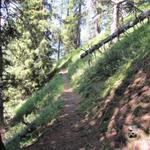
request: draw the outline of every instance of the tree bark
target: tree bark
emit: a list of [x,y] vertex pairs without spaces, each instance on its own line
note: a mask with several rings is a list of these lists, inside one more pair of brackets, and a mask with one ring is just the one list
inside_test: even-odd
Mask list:
[[93,2],[96,12],[96,14],[93,19],[94,19],[95,28],[94,26],[95,30],[95,35],[99,34],[101,31],[100,22],[102,10],[98,5],[102,2],[101,1],[93,0],[91,1]]
[[79,1],[79,5],[78,3],[79,7],[79,11],[78,14],[79,14],[78,18],[77,31],[77,48],[80,47],[81,33],[80,29],[81,23],[81,9],[82,3],[81,5],[82,1]]
[[61,48],[60,50],[61,46],[61,37],[59,37],[58,41],[59,39],[58,43],[57,56],[57,60],[61,59],[60,58],[60,52]]
[[3,89],[3,83],[2,79],[3,69],[3,61],[2,52],[2,48],[0,45],[0,126],[1,128],[4,124],[4,117],[3,108],[4,110],[3,105],[3,93],[2,95]]
[[113,17],[111,29],[111,33],[115,32],[115,30],[116,32],[119,26],[119,3],[116,3],[114,4]]
[[[70,11],[68,7],[67,9],[67,16],[71,15],[70,14]],[[69,4],[70,0],[67,0],[67,6],[69,6]]]

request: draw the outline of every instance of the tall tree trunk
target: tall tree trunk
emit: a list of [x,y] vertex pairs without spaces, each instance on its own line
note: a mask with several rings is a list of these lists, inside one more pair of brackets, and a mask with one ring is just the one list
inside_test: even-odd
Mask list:
[[78,18],[77,31],[77,48],[80,47],[81,33],[80,29],[81,23],[81,13],[82,1],[80,0],[79,3],[79,10],[78,14],[79,14]]
[[2,79],[3,69],[3,62],[2,51],[2,47],[0,47],[0,126],[3,126],[4,124],[4,120],[3,107],[3,93],[2,95],[3,89],[2,91],[3,85]]
[[[71,15],[70,14],[69,8],[67,8],[67,16]],[[67,0],[67,6],[69,6],[70,0]]]
[[96,14],[93,19],[94,19],[94,25],[95,31],[95,35],[99,34],[101,32],[100,21],[101,17],[102,9],[100,6],[102,2],[98,0],[92,0],[94,6],[96,11]]
[[[0,37],[0,128],[4,126],[4,114],[3,109],[4,111],[3,102],[3,78],[2,80],[3,72],[3,58],[2,45],[4,45],[4,41],[1,39],[4,37]],[[0,26],[0,33],[2,33],[2,26]],[[0,1],[0,8],[2,8],[2,4]]]
[[119,3],[114,3],[113,17],[111,28],[111,33],[115,32],[115,30],[116,32],[119,26]]
[[59,37],[58,47],[57,52],[57,58],[59,61],[60,57],[60,53],[61,43],[61,38]]

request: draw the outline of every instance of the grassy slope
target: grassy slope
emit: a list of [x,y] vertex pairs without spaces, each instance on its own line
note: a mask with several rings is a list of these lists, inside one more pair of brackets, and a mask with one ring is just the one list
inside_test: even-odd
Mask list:
[[126,76],[131,69],[131,66],[133,62],[137,59],[137,60],[144,55],[148,54],[148,49],[149,43],[148,45],[149,38],[148,34],[149,30],[150,30],[148,25],[145,25],[145,26],[129,34],[127,37],[123,38],[118,42],[111,47],[112,48],[107,49],[105,53],[96,58],[93,57],[93,62],[89,67],[88,61],[88,57],[84,60],[77,59],[76,61],[69,65],[69,76],[72,80],[72,82],[75,88],[80,82],[79,90],[78,90],[86,101],[83,101],[83,106],[85,111],[88,111],[89,107],[95,104],[96,103],[92,100],[94,99],[96,100],[101,97],[104,97],[109,93],[110,89],[119,86],[120,83]]
[[[118,122],[119,122],[123,133],[123,124],[136,124],[141,127],[147,132],[149,127],[150,126],[148,122],[150,118],[148,119],[150,95],[147,94],[150,90],[150,72],[149,68],[150,56],[150,47],[149,43],[150,39],[149,32],[150,34],[150,26],[147,24],[135,31],[128,34],[128,36],[123,38],[118,42],[111,47],[106,50],[106,52],[99,57],[94,60],[90,67],[88,64],[88,59],[82,60],[78,60],[73,63],[69,65],[69,76],[75,89],[81,94],[83,100],[81,103],[81,108],[85,113],[87,115],[94,120],[95,126],[99,126],[99,131],[96,133],[108,133],[113,131],[117,132],[118,137],[113,138],[104,138],[105,143],[103,149],[111,147],[111,144],[106,142],[107,141],[111,142],[109,139],[113,140],[112,141],[112,146],[115,138],[118,143],[119,136],[122,136],[122,140],[124,139],[124,135],[118,132],[117,126],[119,126]],[[146,94],[141,89],[147,89]],[[143,120],[145,116],[147,119]],[[125,141],[119,141],[124,142],[125,144]]]
[[26,101],[18,108],[11,122],[11,126],[9,130],[6,134],[5,136],[8,149],[14,150],[13,149],[14,146],[14,149],[18,149],[21,147],[32,143],[40,133],[35,132],[28,135],[24,140],[25,141],[20,141],[18,135],[22,134],[28,128],[26,127],[29,127],[22,123],[22,119],[23,120],[29,124],[33,124],[37,129],[38,131],[43,126],[51,122],[52,120],[57,118],[57,116],[61,109],[63,104],[61,97],[62,92],[64,87],[62,79],[60,75],[56,75],[48,84],[38,91],[37,91]]
[[[62,79],[58,73],[62,68],[67,67],[68,64],[71,63],[73,55],[74,56],[76,56],[79,50],[78,51],[70,53],[69,55],[63,58],[55,64],[54,68],[52,70],[49,75],[50,77],[50,81],[46,84],[40,90],[36,91],[25,101],[12,107],[12,104],[10,103],[7,104],[9,109],[9,115],[11,118],[9,129],[5,135],[5,141],[7,149],[13,150],[20,149],[20,148],[25,146],[30,145],[35,142],[42,132],[43,127],[57,119],[57,117],[59,113],[63,106],[63,101],[61,97],[64,88],[64,84],[62,80]],[[34,124],[37,128],[38,129],[34,132],[29,133],[26,138],[23,139],[25,140],[20,140],[19,137],[28,127],[22,122],[23,120],[28,124]],[[38,131],[41,130],[41,133]]]
[[[132,72],[131,66],[136,60],[141,59],[142,54],[145,55],[148,53],[146,46],[148,47],[148,45],[142,43],[148,43],[148,34],[149,29],[147,25],[131,34],[127,37],[121,39],[121,41],[114,45],[103,54],[96,53],[97,57],[93,60],[93,62],[89,68],[88,62],[92,58],[90,56],[83,60],[78,59],[82,50],[80,49],[76,50],[60,61],[55,67],[56,69],[60,70],[63,64],[69,65],[69,72],[68,76],[72,79],[72,83],[75,88],[79,86],[78,92],[82,94],[83,101],[81,105],[82,110],[88,114],[97,105],[101,99],[107,96],[112,89],[116,89],[122,82],[130,72]],[[50,121],[55,118],[59,111],[63,101],[60,101],[59,96],[62,94],[63,84],[59,76],[55,76],[53,80],[51,81],[44,87],[40,90],[36,92],[30,97],[28,101],[21,105],[17,110],[13,119],[12,123],[14,127],[10,128],[9,132],[6,135],[6,139],[12,142],[13,144],[16,139],[16,135],[22,132],[24,127],[27,127],[21,123],[22,118],[29,123],[33,123],[39,127],[46,124]],[[105,34],[90,41],[81,49],[86,49],[95,43],[107,36],[109,34]],[[25,142],[18,143],[16,144],[26,145],[29,140],[25,140]],[[51,91],[51,93],[48,92]]]

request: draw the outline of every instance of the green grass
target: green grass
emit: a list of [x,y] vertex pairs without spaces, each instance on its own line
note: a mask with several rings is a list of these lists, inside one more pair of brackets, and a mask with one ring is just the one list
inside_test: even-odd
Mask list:
[[16,114],[12,120],[12,124],[13,122],[14,124],[21,121],[24,116],[27,116],[33,112],[39,111],[40,109],[52,103],[52,101],[55,101],[58,97],[59,96],[58,93],[62,93],[61,92],[63,88],[63,82],[59,76],[56,76],[53,80],[48,83],[48,84],[38,91],[37,91],[27,100],[25,102],[16,112]]
[[[106,37],[108,33],[99,36],[91,40],[85,45],[81,48],[75,50],[62,59],[54,66],[54,70],[59,70],[64,67],[68,68],[68,77],[71,79],[73,88],[81,94],[83,100],[81,104],[81,108],[84,112],[89,113],[93,107],[97,105],[97,100],[101,99],[108,95],[111,90],[117,88],[122,82],[131,72],[132,75],[132,64],[139,61],[150,53],[149,51],[150,49],[149,44],[150,38],[148,34],[150,30],[150,27],[146,24],[139,29],[133,32],[133,28],[127,37],[121,36],[120,41],[115,43],[110,47],[106,46],[106,50],[103,54],[96,51],[96,57],[87,56],[85,59],[79,59],[82,52],[86,49],[90,48],[92,45],[97,43]],[[34,124],[37,128],[41,128],[41,127],[54,119],[56,119],[63,104],[61,96],[63,89],[63,81],[59,75],[55,75],[51,81],[38,91],[34,92],[32,96],[22,104],[17,109],[11,123],[12,126],[7,133],[5,137],[6,147],[11,150],[17,150],[23,147],[32,143],[36,139],[37,135],[36,131],[28,136],[24,141],[20,141],[18,137],[27,127],[21,121],[23,119],[30,124]],[[89,67],[89,60],[93,60]]]
[[[36,132],[36,131],[28,135],[29,136],[22,141],[20,141],[19,136],[19,135],[27,129],[27,126],[22,123],[22,119],[23,119],[30,124],[34,124],[37,128],[39,128],[46,124],[57,117],[58,114],[61,109],[63,104],[63,100],[61,99],[61,95],[64,87],[63,86],[63,82],[60,76],[59,75],[55,75],[52,80],[39,90],[33,93],[34,94],[30,97],[24,102],[19,105],[19,109],[18,106],[16,111],[15,109],[15,114],[11,122],[11,126],[9,130],[6,134],[5,136],[5,140],[6,146],[8,150],[16,150],[20,149],[20,148],[31,144],[36,140],[38,136]],[[82,49],[86,49],[90,46],[91,46],[93,42],[97,43],[100,39],[101,38],[102,38],[107,35],[102,35],[98,37],[97,37],[89,42],[88,44],[81,48],[77,49],[69,54],[58,62],[57,62],[52,71],[52,72],[56,70],[57,70],[56,73],[63,68],[68,67],[68,65],[72,64],[78,60],[79,62],[80,60],[80,54],[82,53]],[[74,69],[73,66],[72,69]]]
[[[149,33],[150,31],[150,27],[146,22],[144,26],[143,24],[139,29],[135,30],[131,29],[128,36],[121,36],[120,40],[111,45],[111,47],[107,47],[106,51],[102,54],[99,54],[98,57],[91,57],[74,61],[69,66],[68,71],[68,75],[72,82],[72,84],[76,92],[78,92],[81,96],[82,100],[80,104],[80,107],[86,117],[92,117],[88,120],[92,119],[98,123],[99,123],[99,128],[97,133],[105,133],[110,129],[109,125],[114,115],[114,111],[118,108],[118,104],[121,103],[126,104],[130,99],[124,95],[120,95],[122,89],[126,87],[126,81],[129,82],[131,78],[133,78],[138,66],[139,70],[146,66],[145,61],[149,59],[150,53],[150,47],[149,43],[150,39]],[[109,143],[105,140],[100,143],[104,146],[100,149],[106,150],[104,149],[111,149]],[[106,105],[108,98],[111,94],[112,99],[108,105]],[[92,59],[92,64],[88,65],[89,58]],[[139,106],[135,113],[137,114],[140,110]],[[102,117],[99,115],[102,114]]]
[[17,150],[20,148],[32,143],[38,136],[38,132],[37,134],[36,131],[32,133],[27,136],[24,141],[20,141],[19,136],[21,134],[25,131],[28,127],[21,122],[22,118],[27,122],[36,126],[36,129],[40,129],[42,126],[47,124],[53,120],[56,119],[63,105],[63,101],[61,97],[64,87],[63,81],[60,75],[56,75],[47,85],[40,90],[34,93],[17,111],[15,116],[12,121],[13,127],[10,127],[9,131],[6,133],[5,138],[6,147],[11,150]]
[[132,29],[127,37],[122,37],[119,42],[117,42],[107,49],[105,53],[100,55],[100,57],[95,58],[95,60],[89,67],[88,63],[88,58],[87,58],[83,60],[78,60],[70,65],[69,68],[69,76],[71,80],[72,78],[72,83],[75,89],[76,88],[78,84],[80,86],[76,89],[81,95],[83,100],[81,104],[81,106],[82,110],[88,113],[89,113],[92,108],[97,104],[97,100],[103,98],[108,95],[109,92],[113,89],[118,87],[126,77],[129,73],[132,73],[131,65],[132,67],[133,62],[137,61],[138,62],[144,55],[148,55],[150,47],[149,46],[150,37],[148,33],[150,32],[150,28],[147,23],[145,25],[141,27],[138,30],[134,31]]

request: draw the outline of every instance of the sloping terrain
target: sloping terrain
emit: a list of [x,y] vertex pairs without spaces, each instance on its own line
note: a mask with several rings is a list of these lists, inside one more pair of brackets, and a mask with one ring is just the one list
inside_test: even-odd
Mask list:
[[44,134],[36,144],[27,148],[27,150],[50,150],[48,149],[54,150],[58,149],[60,150],[78,149],[82,144],[83,146],[83,142],[80,137],[80,132],[76,131],[78,130],[78,123],[80,122],[81,116],[79,109],[80,96],[76,94],[72,91],[72,89],[69,84],[69,81],[66,76],[66,71],[62,71],[62,77],[64,81],[65,89],[64,87],[64,92],[62,96],[64,100],[64,107],[63,109],[56,125],[55,124],[52,131],[51,128],[47,129],[46,133]]
[[[94,150],[117,149],[129,149],[139,145],[139,143],[143,140],[146,147],[149,144],[148,137],[150,122],[150,47],[149,43],[150,39],[149,33],[150,29],[149,25],[146,23],[135,31],[131,30],[128,36],[123,36],[117,41],[109,47],[107,46],[103,53],[96,53],[96,58],[92,57],[92,62],[90,56],[82,60],[79,57],[78,51],[68,57],[69,61],[65,67],[68,71],[65,75],[62,70],[62,75],[58,75],[54,78],[54,82],[50,83],[50,88],[46,88],[46,95],[39,94],[39,99],[35,98],[37,94],[30,99],[27,104],[22,105],[13,120],[13,124],[17,129],[18,121],[22,128],[28,129],[28,125],[22,125],[22,119],[29,124],[36,123],[35,133],[27,132],[23,138],[25,140],[25,144],[21,141],[23,146],[29,145],[35,141],[32,141],[34,137],[40,137],[36,143],[24,149],[60,150]],[[17,133],[17,139],[10,141],[18,145],[18,150],[21,146],[17,140],[20,129]],[[53,95],[49,95],[49,91],[54,90],[55,91]],[[51,124],[51,120],[58,118],[57,121]],[[55,106],[55,102],[59,102],[59,107]],[[63,84],[62,79],[63,79],[65,87],[63,91]],[[28,113],[29,106],[32,113]],[[64,108],[62,104],[62,99],[64,102]],[[56,109],[56,114],[52,110]],[[89,64],[89,59],[91,63]],[[10,149],[12,148],[10,144]]]
[[[90,127],[93,132],[94,136],[97,137],[97,141],[99,146],[100,147],[96,149],[113,149],[134,146],[134,141],[144,137],[147,138],[148,136],[150,124],[150,69],[150,49],[149,42],[150,38],[148,32],[149,34],[150,29],[147,24],[139,29],[129,34],[129,36],[122,39],[105,52],[100,58],[89,67],[85,67],[85,63],[83,63],[79,60],[70,66],[70,72],[69,74],[73,81],[73,84],[77,91],[81,94],[82,100],[81,104],[81,108],[85,113],[87,120],[89,120]],[[130,139],[130,135],[128,128],[135,126],[135,132],[139,132],[134,137]],[[93,136],[91,133],[89,136]]]
[[[67,75],[72,81],[72,85],[81,96],[81,98],[79,98],[72,93],[72,89],[67,89],[63,97],[66,103],[61,115],[58,123],[54,126],[53,131],[49,129],[35,145],[27,148],[28,149],[41,149],[46,150],[51,149],[58,150],[56,149],[69,150],[93,150],[116,149],[132,149],[141,146],[141,142],[143,143],[142,147],[150,147],[148,137],[150,122],[150,66],[150,54],[148,41],[149,41],[148,33],[150,29],[148,25],[146,25],[131,33],[129,36],[122,39],[105,52],[100,58],[95,60],[91,66],[86,64],[88,59],[83,61],[78,59],[74,61],[68,66],[69,72],[65,76],[65,87],[68,86]],[[78,110],[84,111],[84,116],[80,111]],[[79,110],[79,100],[81,105]]]

